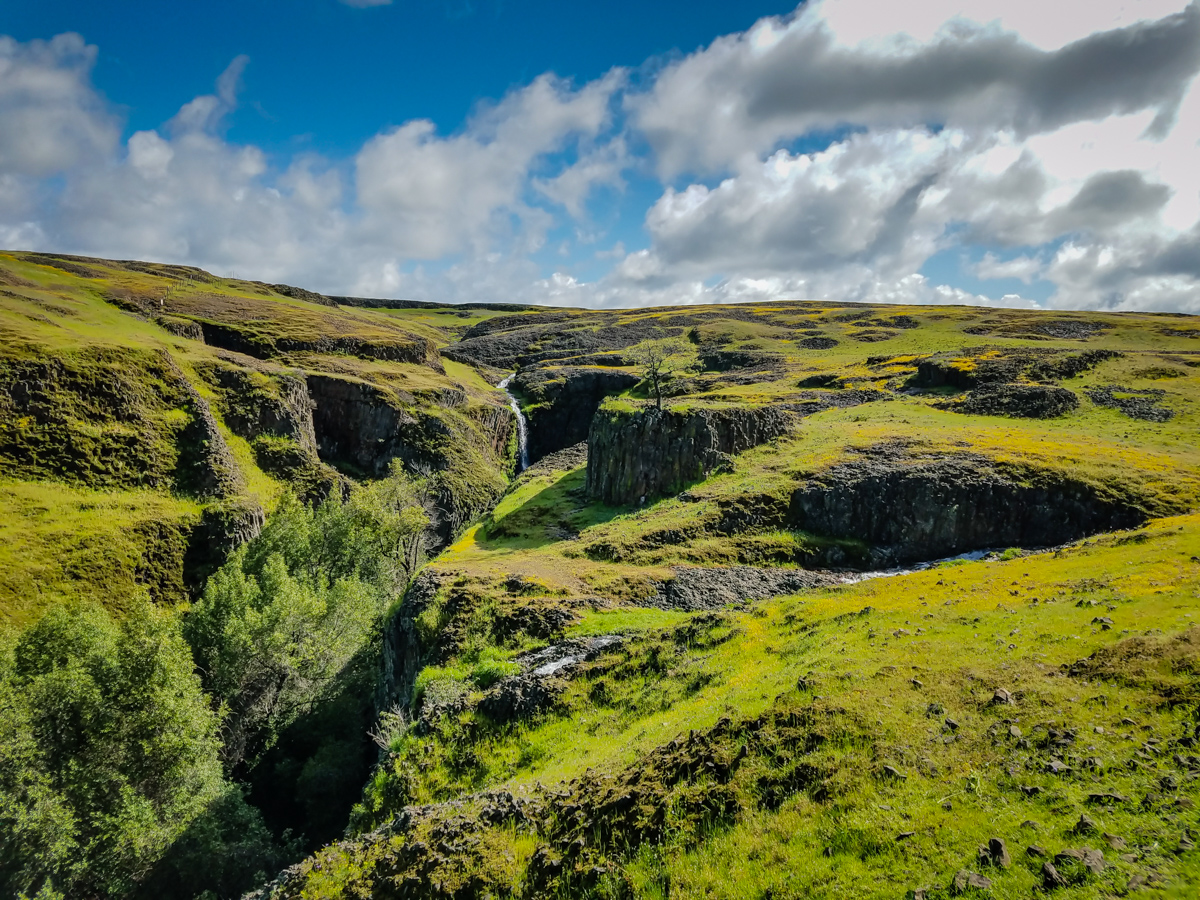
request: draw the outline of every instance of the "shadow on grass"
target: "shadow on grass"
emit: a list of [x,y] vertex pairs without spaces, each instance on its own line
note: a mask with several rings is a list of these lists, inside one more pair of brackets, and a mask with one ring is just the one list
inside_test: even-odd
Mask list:
[[611,507],[590,501],[585,494],[586,469],[580,468],[566,474],[531,497],[524,503],[499,519],[489,520],[480,530],[475,540],[486,549],[534,549],[564,540],[569,540],[586,528],[605,523],[632,510],[624,507]]

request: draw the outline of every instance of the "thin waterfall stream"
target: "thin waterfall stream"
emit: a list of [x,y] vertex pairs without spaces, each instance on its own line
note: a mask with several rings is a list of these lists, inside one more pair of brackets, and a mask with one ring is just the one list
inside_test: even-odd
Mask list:
[[507,394],[510,406],[516,418],[518,442],[518,465],[517,472],[520,473],[529,467],[528,443],[527,434],[527,422],[516,398],[508,387],[515,375],[508,375],[498,383],[497,387]]

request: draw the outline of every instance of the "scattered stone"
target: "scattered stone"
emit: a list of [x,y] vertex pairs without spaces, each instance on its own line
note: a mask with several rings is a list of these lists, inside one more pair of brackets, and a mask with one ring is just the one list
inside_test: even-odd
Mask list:
[[944,715],[945,711],[943,705],[937,702],[930,702],[927,707],[925,714],[927,718],[932,718],[938,716]]
[[1106,804],[1129,803],[1129,798],[1117,792],[1107,792],[1105,793],[1094,793],[1088,795],[1088,803]]
[[1083,862],[1084,866],[1097,875],[1101,874],[1106,867],[1102,851],[1088,848],[1084,848],[1083,853]]
[[916,678],[911,679],[911,683],[914,689],[919,689],[923,688],[924,684]]
[[1034,858],[1048,858],[1049,854],[1045,849],[1037,845],[1030,845],[1026,851],[1027,855]]
[[899,841],[903,841],[908,839],[915,835],[914,831],[901,832],[901,833],[897,835],[896,840]]
[[1026,797],[1033,797],[1037,795],[1041,792],[1041,788],[1038,786],[1029,786],[1023,785],[1018,788]]
[[1088,835],[1097,833],[1099,829],[1094,821],[1084,813],[1080,818],[1073,828],[1073,833],[1081,835]]
[[1105,833],[1103,836],[1106,841],[1112,850],[1120,850],[1126,848],[1126,841],[1122,838],[1118,836]]
[[1060,867],[1066,865],[1079,864],[1086,868],[1095,875],[1101,874],[1104,870],[1106,865],[1104,861],[1102,851],[1088,848],[1080,849],[1065,849],[1054,856],[1054,863]]
[[1045,764],[1044,769],[1047,773],[1058,775],[1069,774],[1071,770],[1069,766],[1057,759],[1053,759]]
[[960,728],[959,723],[951,718],[946,718],[944,724],[950,731],[955,732]]
[[1004,839],[992,837],[986,845],[981,845],[978,850],[978,856],[981,865],[989,865],[1007,870],[1011,863],[1011,858]]
[[990,702],[991,705],[1013,705],[1014,701],[1010,692],[1004,689],[996,689]]
[[1041,873],[1044,887],[1049,890],[1060,888],[1066,886],[1066,881],[1059,873],[1053,863],[1047,861],[1042,864]]
[[1022,822],[1020,828],[1025,829],[1038,830],[1040,826],[1035,822],[1031,820],[1026,820]]
[[906,780],[907,776],[891,765],[884,765],[881,769],[883,776],[896,780]]
[[1181,838],[1179,843],[1177,852],[1182,853],[1191,851],[1195,849],[1195,844],[1189,835],[1185,833]]
[[1015,739],[1019,739],[1022,737],[1022,733],[1019,727],[1015,725],[1009,726],[1008,732],[1010,736]]
[[992,884],[991,880],[977,873],[968,872],[967,870],[959,870],[955,875],[952,884],[953,891],[957,893],[962,893],[971,888],[979,890],[986,890],[991,888]]
[[1092,620],[1092,625],[1100,625],[1103,631],[1111,630],[1113,626],[1113,621],[1110,617],[1104,616],[1106,617],[1097,617]]

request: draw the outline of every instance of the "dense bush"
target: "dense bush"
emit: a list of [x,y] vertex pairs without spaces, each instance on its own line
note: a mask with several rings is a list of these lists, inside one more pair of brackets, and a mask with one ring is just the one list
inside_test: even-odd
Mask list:
[[213,703],[224,712],[224,759],[230,772],[244,762],[252,766],[290,724],[342,690],[342,676],[351,660],[370,643],[370,638],[389,602],[423,559],[424,535],[430,519],[420,504],[419,487],[397,469],[388,479],[354,490],[348,502],[335,495],[314,508],[286,496],[258,538],[241,547],[209,581],[203,597],[185,619],[184,632]]
[[[252,846],[256,861],[275,861],[271,842],[257,814],[244,803],[240,790],[223,781],[219,756],[218,720],[202,692],[175,616],[142,605],[119,624],[98,606],[54,607],[0,656],[0,891],[6,896],[58,889],[70,896],[127,897],[153,877],[179,839],[206,828],[219,831],[220,820],[237,819],[240,847]],[[221,840],[206,840],[201,857],[181,864],[181,879],[196,893],[225,881],[233,888],[245,887],[254,873],[226,854]]]
[[[58,606],[18,637],[0,637],[0,897],[236,897],[284,865],[307,842],[330,840],[340,831],[369,771],[379,626],[383,613],[424,558],[431,489],[396,469],[389,477],[311,508],[286,496],[260,536],[237,550],[208,583],[201,601],[184,617],[139,600],[128,617],[117,622],[99,605]],[[247,799],[236,779],[245,781],[270,822]]]

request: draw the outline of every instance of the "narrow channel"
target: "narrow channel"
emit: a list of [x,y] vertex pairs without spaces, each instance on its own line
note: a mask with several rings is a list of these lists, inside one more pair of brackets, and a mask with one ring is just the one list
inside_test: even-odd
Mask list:
[[529,467],[527,432],[527,422],[515,396],[508,390],[508,386],[514,377],[515,373],[506,377],[496,386],[505,392],[509,399],[510,406],[516,418],[518,441],[518,465],[517,470],[518,474]]

